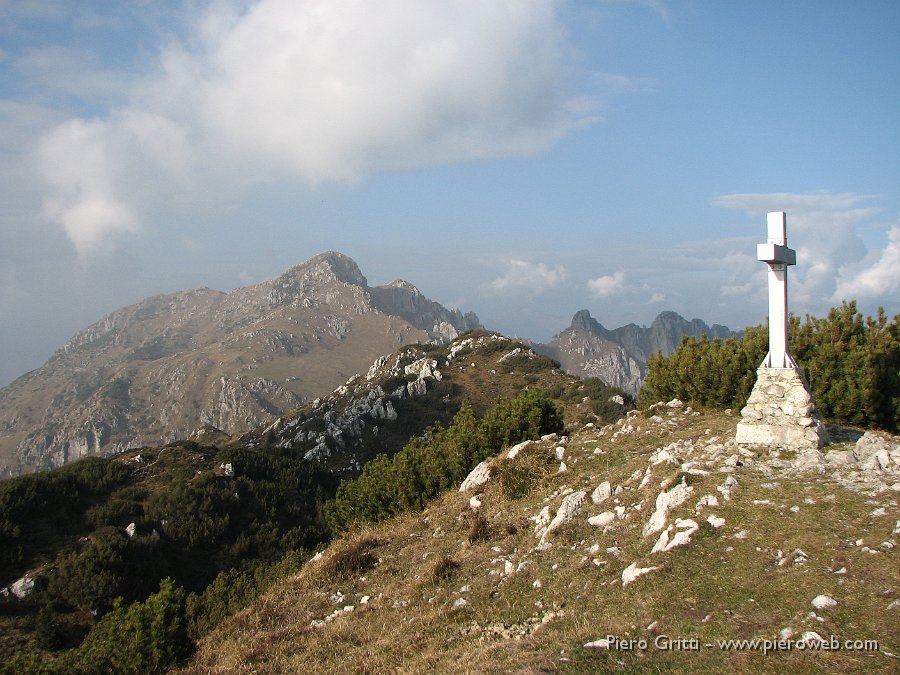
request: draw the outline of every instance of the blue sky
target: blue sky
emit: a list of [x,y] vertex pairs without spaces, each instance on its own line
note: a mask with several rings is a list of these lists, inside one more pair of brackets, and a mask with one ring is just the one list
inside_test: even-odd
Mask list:
[[790,279],[791,311],[821,316],[844,299],[856,299],[864,311],[900,309],[900,2],[756,2],[585,0],[304,0],[138,1],[0,0],[0,385],[39,365],[70,336],[111,310],[155,294],[202,286],[225,290],[268,279],[326,249],[353,256],[372,285],[405,277],[434,300],[477,313],[490,329],[546,341],[584,307],[604,325],[647,324],[663,309],[740,329],[766,320],[765,266],[755,260],[755,244],[765,238],[765,212],[787,211],[789,244],[799,251]]

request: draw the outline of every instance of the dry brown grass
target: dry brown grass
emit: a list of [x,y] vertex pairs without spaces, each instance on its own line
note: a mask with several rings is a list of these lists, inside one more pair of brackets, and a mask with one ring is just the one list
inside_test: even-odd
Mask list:
[[453,578],[457,573],[461,567],[460,563],[449,556],[444,556],[438,560],[431,573],[431,577],[434,582],[439,584]]
[[494,535],[494,529],[488,520],[484,516],[479,514],[474,519],[468,535],[468,540],[470,544],[474,544],[478,542],[490,541]]
[[372,551],[382,543],[376,538],[369,535],[353,541],[347,542],[332,553],[323,567],[325,573],[337,579],[345,579],[354,575],[361,574],[373,568],[378,563],[378,559]]
[[[663,554],[649,554],[656,536],[643,538],[640,529],[649,517],[661,481],[679,476],[679,466],[658,465],[644,489],[630,476],[646,466],[648,453],[679,438],[701,439],[733,432],[735,418],[706,412],[667,432],[652,428],[645,416],[630,420],[636,431],[615,439],[600,430],[581,429],[566,446],[567,473],[542,475],[530,493],[519,499],[507,499],[496,480],[484,487],[481,512],[493,535],[471,537],[475,527],[467,496],[453,491],[433,501],[423,513],[409,514],[336,542],[332,551],[206,637],[185,672],[298,672],[311,668],[327,673],[529,672],[896,672],[900,650],[897,610],[885,607],[899,595],[896,553],[890,549],[868,554],[854,542],[861,538],[874,548],[889,537],[897,517],[896,496],[888,494],[870,498],[847,490],[823,477],[776,481],[744,469],[734,499],[710,510],[727,521],[720,530],[703,525],[691,545]],[[881,652],[728,650],[704,647],[729,638],[775,638],[784,627],[853,639],[879,639]],[[599,508],[589,503],[583,516],[550,535],[551,549],[537,552],[531,517],[545,505],[558,506],[564,489],[589,491],[604,479],[624,489]],[[722,483],[725,473],[693,477],[694,494],[672,517],[693,517],[696,500]],[[591,651],[582,645],[607,635],[650,641],[646,650]],[[627,506],[627,517],[605,533],[586,524],[586,517],[617,505]],[[357,558],[377,552],[377,564],[366,569],[352,567],[347,575],[334,575],[331,561],[353,549]],[[658,635],[698,639],[700,651],[653,649],[653,641]],[[661,568],[623,589],[620,573],[632,562]],[[838,600],[838,606],[810,619],[810,600],[822,592]],[[777,555],[800,547],[809,557],[807,564],[780,566]],[[885,516],[870,516],[877,505],[888,508]],[[334,615],[335,610],[351,605],[354,609]],[[468,604],[453,609],[460,597]],[[378,546],[360,546],[373,538]],[[448,577],[437,570],[454,568]]]

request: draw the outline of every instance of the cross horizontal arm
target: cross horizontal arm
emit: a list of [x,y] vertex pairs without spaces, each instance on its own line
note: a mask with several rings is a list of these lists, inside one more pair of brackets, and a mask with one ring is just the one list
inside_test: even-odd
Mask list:
[[757,260],[772,264],[796,265],[796,251],[783,245],[765,243],[767,244],[757,244]]

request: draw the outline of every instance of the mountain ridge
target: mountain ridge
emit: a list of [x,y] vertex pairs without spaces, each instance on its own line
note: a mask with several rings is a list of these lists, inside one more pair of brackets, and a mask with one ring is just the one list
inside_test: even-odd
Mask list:
[[133,447],[158,444],[186,437],[199,426],[210,425],[237,434],[328,391],[399,346],[416,342],[443,341],[481,325],[477,315],[448,309],[425,297],[409,281],[372,288],[353,259],[329,250],[291,268],[274,279],[224,293],[206,287],[153,296],[110,313],[74,335],[39,368],[25,374],[0,391],[0,474],[10,475],[64,464],[71,459],[91,454],[109,454]]
[[673,311],[662,311],[647,328],[632,323],[613,329],[608,329],[591,316],[589,310],[583,309],[575,313],[569,327],[553,337],[549,344],[535,344],[535,349],[559,361],[566,371],[584,377],[596,377],[633,395],[637,393],[645,377],[648,360],[654,353],[671,354],[684,336],[698,338],[705,335],[711,339],[725,339],[739,334],[717,323],[710,326],[696,318],[689,321]]

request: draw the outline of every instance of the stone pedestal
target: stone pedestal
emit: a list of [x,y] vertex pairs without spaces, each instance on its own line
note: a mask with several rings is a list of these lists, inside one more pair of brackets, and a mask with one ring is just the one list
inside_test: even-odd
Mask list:
[[742,421],[737,425],[736,440],[739,444],[799,450],[821,448],[827,441],[827,433],[813,402],[807,382],[800,371],[795,368],[772,368],[762,367],[757,370],[758,378],[746,405],[741,411]]

